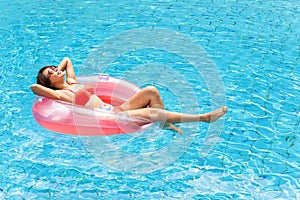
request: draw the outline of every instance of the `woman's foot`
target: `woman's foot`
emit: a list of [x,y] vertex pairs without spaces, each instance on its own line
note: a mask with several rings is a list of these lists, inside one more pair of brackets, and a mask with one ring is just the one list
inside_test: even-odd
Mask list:
[[164,123],[163,121],[160,125],[160,128],[165,129],[169,129],[173,131],[178,132],[180,134],[184,133],[183,132],[182,130],[171,123],[166,122]]
[[213,122],[217,120],[225,114],[226,114],[227,110],[228,110],[227,107],[223,107],[221,108],[208,113],[201,115],[200,116],[201,121],[206,122],[212,123]]

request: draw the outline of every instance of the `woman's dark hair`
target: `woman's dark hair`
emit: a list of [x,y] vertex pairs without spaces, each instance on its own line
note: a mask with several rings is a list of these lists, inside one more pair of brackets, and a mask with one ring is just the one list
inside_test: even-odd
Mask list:
[[55,89],[57,89],[51,86],[51,82],[49,78],[43,74],[43,71],[48,68],[53,68],[53,67],[57,68],[57,66],[52,65],[50,66],[45,66],[40,69],[37,76],[37,84],[43,85],[44,86],[48,88]]

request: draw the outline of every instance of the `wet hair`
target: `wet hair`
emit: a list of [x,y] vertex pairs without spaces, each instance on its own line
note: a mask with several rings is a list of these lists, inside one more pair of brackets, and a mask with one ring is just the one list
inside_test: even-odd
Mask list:
[[40,69],[37,76],[37,84],[43,85],[44,86],[48,88],[55,89],[57,89],[53,87],[52,85],[51,87],[51,82],[49,78],[43,74],[43,71],[48,68],[53,68],[53,67],[57,68],[57,66],[52,65],[50,66],[45,66]]

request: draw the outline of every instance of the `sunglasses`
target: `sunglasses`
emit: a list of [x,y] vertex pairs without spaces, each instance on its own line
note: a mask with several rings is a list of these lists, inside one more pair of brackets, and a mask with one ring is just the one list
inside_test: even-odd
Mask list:
[[50,78],[53,74],[55,72],[58,70],[56,67],[52,66],[48,68],[47,71],[47,78]]

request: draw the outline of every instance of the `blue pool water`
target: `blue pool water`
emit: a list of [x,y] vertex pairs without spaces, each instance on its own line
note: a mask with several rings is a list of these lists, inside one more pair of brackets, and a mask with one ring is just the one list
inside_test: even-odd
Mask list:
[[[300,145],[299,130],[300,108],[298,99],[300,95],[300,4],[291,0],[279,1],[272,0],[260,1],[231,0],[197,1],[119,1],[112,3],[104,1],[32,1],[28,2],[0,0],[1,11],[0,16],[0,61],[1,67],[0,80],[1,116],[0,167],[0,199],[7,199],[276,199],[300,199]],[[106,41],[142,28],[171,31],[170,38],[181,35],[189,39],[177,42],[185,48],[188,40],[193,41],[205,50],[217,68],[218,76],[210,76],[209,83],[221,81],[220,92],[224,92],[228,113],[220,125],[222,130],[212,138],[206,138],[211,127],[207,124],[184,124],[180,126],[186,133],[182,136],[166,130],[160,130],[156,125],[146,132],[120,136],[88,138],[68,136],[47,131],[36,123],[31,114],[31,108],[34,97],[28,86],[35,82],[36,71],[43,65],[58,64],[63,57],[70,57],[79,75],[94,74],[105,71],[111,75],[125,78],[142,86],[153,85],[158,87],[168,110],[195,112],[206,112],[214,108],[213,95],[205,78],[179,53],[150,48],[131,50],[120,55],[109,63],[109,67],[90,65],[92,52],[101,50]],[[138,165],[131,163],[123,157],[134,158]],[[167,39],[158,35],[152,42],[159,38],[163,44]],[[105,51],[101,56],[105,58],[109,56]],[[123,39],[115,42],[126,44]],[[130,46],[135,40],[130,37]],[[136,40],[150,35],[139,36]],[[182,95],[186,101],[181,102]]]

